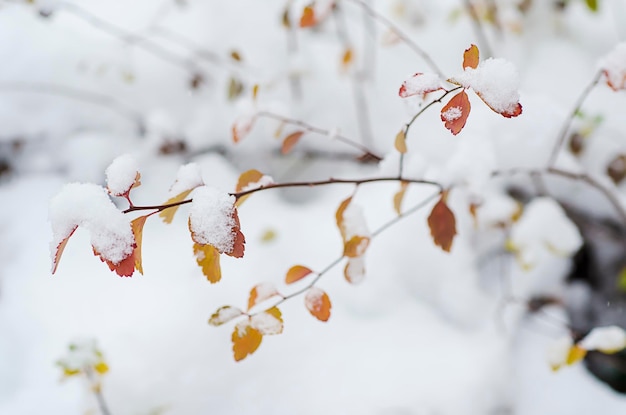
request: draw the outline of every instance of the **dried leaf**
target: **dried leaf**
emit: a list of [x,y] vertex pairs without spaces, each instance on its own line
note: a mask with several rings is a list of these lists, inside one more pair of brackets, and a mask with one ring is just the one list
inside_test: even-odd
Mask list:
[[344,223],[343,225],[344,220],[343,216],[344,212],[352,200],[352,196],[351,196],[346,199],[342,201],[336,212],[336,222],[340,232],[342,236],[342,239],[345,240],[345,234]]
[[133,233],[135,241],[136,246],[133,254],[135,263],[135,267],[143,276],[142,257],[142,252],[141,254],[142,246],[142,242],[143,228],[147,218],[148,218],[148,214],[144,216],[141,216],[135,219],[131,222],[131,226]]
[[353,60],[353,52],[352,48],[348,47],[349,48],[346,48],[342,56],[341,63],[343,70],[347,70],[350,65],[352,64]]
[[285,284],[291,284],[302,279],[307,276],[311,274],[313,271],[307,267],[299,265],[295,265],[290,268],[287,273],[285,279]]
[[218,283],[221,279],[220,254],[216,248],[208,244],[201,244],[194,242],[193,249],[197,264],[201,267],[203,275],[205,275],[207,279],[210,283]]
[[393,204],[395,212],[399,215],[401,215],[401,206],[408,187],[409,183],[403,180],[400,184],[400,190],[396,193],[394,194],[393,199]]
[[280,310],[275,306],[261,313],[257,314],[251,317],[250,322],[251,326],[263,335],[274,335],[283,333],[284,324]]
[[249,294],[248,305],[248,310],[249,310],[256,305],[272,297],[280,295],[274,285],[270,283],[262,283],[253,287]]
[[245,314],[241,309],[231,306],[222,306],[214,313],[213,313],[208,322],[211,326],[219,326],[236,318]]
[[446,204],[447,193],[445,192],[433,208],[427,220],[431,235],[435,244],[440,247],[446,252],[450,252],[454,237],[456,234],[456,221],[453,213]]
[[290,9],[289,5],[287,5],[284,10],[281,17],[281,21],[282,25],[287,29],[290,29],[291,27],[290,13]]
[[252,96],[253,100],[256,100],[258,95],[259,90],[259,86],[258,84],[254,84],[252,90]]
[[236,258],[240,258],[244,256],[245,246],[245,237],[240,230],[240,222],[238,216],[237,209],[234,207],[233,212],[234,225],[231,231],[235,236],[232,250],[229,252],[225,252],[225,254]]
[[307,5],[303,10],[302,16],[301,16],[300,20],[299,25],[301,28],[305,28],[314,26],[318,23],[317,22],[314,9],[312,5]]
[[242,60],[241,54],[236,50],[232,50],[230,53],[230,57],[234,60],[238,62],[241,62]]
[[471,202],[469,205],[469,212],[472,218],[474,228],[478,228],[478,224],[477,211],[478,207],[480,207],[480,204],[475,202]]
[[398,132],[398,133],[395,138],[394,145],[395,148],[399,153],[404,154],[407,152],[406,137],[404,128]]
[[237,143],[243,139],[251,130],[256,120],[256,116],[250,116],[248,117],[242,117],[236,120],[231,129],[232,139],[234,143]]
[[56,250],[53,261],[52,275],[56,272],[60,259],[65,248],[69,240],[69,239],[73,234],[76,231],[77,227],[74,227],[67,237],[60,242],[57,247]]
[[343,255],[350,258],[359,257],[363,255],[369,245],[370,239],[369,237],[361,236],[354,236],[344,244],[344,251]]
[[232,350],[233,350],[235,361],[240,361],[257,350],[261,343],[263,336],[259,331],[251,326],[250,321],[242,321],[235,326],[231,339],[233,344]]
[[329,298],[327,294],[322,290],[316,287],[311,287],[308,291],[305,297],[305,305],[311,314],[319,320],[325,322],[330,318],[331,303]]
[[[169,224],[172,223],[175,214],[179,207],[179,205],[171,207],[165,209],[159,213],[159,217],[161,217],[164,222]],[[193,189],[189,189],[167,200],[164,204],[167,205],[177,203],[182,201],[186,199],[186,197],[190,194]]]
[[347,281],[352,284],[358,284],[364,279],[365,275],[365,264],[364,257],[358,257],[354,258],[349,258],[346,265],[344,269],[344,276]]
[[281,149],[281,153],[284,154],[288,154],[297,143],[300,139],[304,133],[304,131],[297,131],[288,135],[283,141]]
[[228,99],[232,101],[239,97],[242,93],[244,88],[243,83],[238,79],[234,77],[229,78],[228,86],[228,90],[227,95]]
[[444,123],[446,128],[450,130],[454,136],[456,135],[462,130],[465,125],[471,109],[470,101],[464,89],[462,91],[453,97],[441,110],[441,119]]
[[611,160],[606,169],[606,173],[612,180],[618,186],[626,177],[626,155],[620,154]]
[[469,48],[464,51],[463,60],[463,69],[468,68],[477,69],[479,62],[479,51],[476,45],[472,44]]

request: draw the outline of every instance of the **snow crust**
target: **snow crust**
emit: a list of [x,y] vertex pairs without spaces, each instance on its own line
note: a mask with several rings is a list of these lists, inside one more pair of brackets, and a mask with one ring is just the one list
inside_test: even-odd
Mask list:
[[134,184],[138,174],[138,167],[134,158],[128,154],[124,154],[114,159],[105,172],[106,175],[107,187],[110,193],[115,196],[119,196],[127,193],[133,184]]
[[401,95],[406,97],[414,95],[418,95],[423,96],[428,93],[442,88],[442,83],[440,78],[437,74],[431,73],[418,73],[404,81],[402,85],[403,89]]
[[202,244],[209,244],[215,247],[220,253],[231,252],[233,248],[235,239],[235,234],[231,231],[236,224],[233,217],[235,198],[224,192],[212,187],[202,186],[195,189],[189,215],[189,225],[195,241]]
[[130,223],[128,217],[115,207],[104,188],[94,184],[71,183],[64,186],[61,190],[50,202],[49,214],[53,235],[52,241],[50,245],[51,255],[54,260],[59,245],[63,240],[70,236],[74,229],[79,226],[88,229],[91,235],[91,243],[95,250],[105,259],[117,264],[130,255],[135,247],[135,242]]
[[445,121],[451,122],[455,120],[460,118],[462,115],[462,109],[459,107],[450,107],[450,108],[443,112],[441,114]]
[[175,196],[185,191],[190,190],[203,185],[202,173],[200,167],[195,163],[190,163],[183,165],[178,169],[176,181],[171,187],[169,192],[171,196]]
[[471,88],[495,111],[499,113],[513,113],[515,110],[520,98],[519,94],[520,80],[519,74],[515,66],[510,62],[501,58],[490,58],[481,62],[476,69],[467,67],[463,73],[452,78],[461,85],[467,88]]
[[283,325],[281,321],[273,315],[266,312],[261,313],[257,314],[252,317],[250,323],[252,327],[260,331],[261,333],[270,335],[271,334],[278,334],[282,331]]
[[615,326],[608,326],[606,327],[597,327],[591,330],[579,344],[583,348],[587,350],[598,350],[606,352],[615,352],[626,348],[626,332],[621,327]]

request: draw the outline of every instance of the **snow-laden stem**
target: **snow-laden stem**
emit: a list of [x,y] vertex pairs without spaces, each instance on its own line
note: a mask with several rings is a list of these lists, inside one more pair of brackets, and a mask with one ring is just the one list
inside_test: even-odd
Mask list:
[[552,149],[548,163],[548,168],[554,167],[560,151],[566,139],[568,131],[573,120],[580,110],[582,105],[592,90],[593,90],[600,80],[602,76],[602,71],[598,71],[594,76],[592,80],[585,88],[577,99],[572,110],[564,122],[561,128],[555,144]]
[[412,50],[425,61],[428,66],[442,78],[446,78],[443,72],[428,54],[420,47],[406,34],[401,30],[391,21],[379,13],[363,0],[345,0],[352,2],[360,7],[375,20],[385,26],[401,40]]
[[283,123],[297,126],[302,128],[306,131],[328,136],[333,135],[333,139],[334,139],[361,151],[368,157],[377,161],[381,161],[384,158],[376,154],[371,151],[365,146],[349,138],[339,134],[333,134],[332,131],[317,127],[300,120],[296,120],[266,111],[261,111],[256,114],[257,117],[264,117],[273,119]]

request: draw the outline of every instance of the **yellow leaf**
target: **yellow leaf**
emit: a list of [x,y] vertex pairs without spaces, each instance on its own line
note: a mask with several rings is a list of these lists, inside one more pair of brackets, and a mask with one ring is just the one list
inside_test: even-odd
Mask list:
[[311,287],[308,291],[305,297],[305,305],[311,314],[319,320],[325,322],[329,319],[330,315],[330,311],[332,306],[329,298],[327,294],[322,290],[316,287]]
[[341,63],[343,69],[345,70],[352,64],[353,60],[353,53],[352,49],[350,47],[346,48],[342,56]]
[[258,93],[259,89],[259,85],[258,84],[254,84],[253,89],[252,87],[252,92],[253,100],[256,100],[257,98]]
[[259,331],[251,326],[249,321],[244,321],[237,324],[235,327],[231,337],[233,345],[232,349],[234,354],[235,361],[240,361],[257,350],[261,343],[263,336]]
[[[179,205],[167,208],[160,212],[159,215],[165,223],[172,223],[175,214],[179,207]],[[167,205],[176,203],[181,202],[190,194],[193,189],[189,189],[167,200],[164,204]]]
[[396,136],[394,144],[394,146],[399,153],[403,154],[407,152],[406,139],[405,131],[401,130]]
[[300,280],[305,277],[311,274],[313,271],[307,267],[299,265],[291,267],[288,271],[285,278],[285,283],[290,284]]
[[342,236],[342,239],[345,240],[345,230],[343,225],[343,221],[344,221],[343,215],[348,206],[351,202],[352,200],[352,196],[351,196],[346,199],[342,201],[336,212],[336,222],[340,232]]
[[101,361],[94,365],[94,369],[99,375],[103,375],[109,371],[109,367],[108,366],[105,362]]
[[363,255],[369,245],[370,239],[369,237],[361,236],[353,236],[350,240],[346,241],[344,247],[344,251],[343,255],[350,258],[359,257]]
[[568,365],[572,365],[582,360],[586,355],[587,351],[577,345],[573,345],[570,349],[568,353],[568,355],[566,359],[566,364]]
[[79,374],[83,372],[79,369],[74,369],[66,367],[64,367],[63,370],[63,375],[67,377],[74,376]]
[[[244,172],[240,175],[236,187],[236,193],[240,192],[244,189],[251,184],[259,182],[264,175],[264,174],[257,170],[251,169]],[[246,195],[238,198],[235,204],[236,206],[240,206],[250,195]]]
[[141,252],[142,248],[142,242],[143,228],[146,220],[148,216],[141,216],[133,220],[131,224],[132,231],[134,235],[135,241],[136,246],[135,247],[133,256],[134,256],[135,267],[143,276],[142,260],[142,256]]
[[399,215],[401,215],[401,206],[407,189],[409,184],[408,182],[402,181],[400,185],[400,190],[396,193],[394,195],[393,200],[393,204],[395,212]]
[[463,69],[470,68],[474,69],[478,67],[479,61],[479,51],[476,45],[472,44],[469,48],[464,51],[463,60]]
[[208,244],[204,244],[194,243],[193,248],[197,263],[202,269],[203,274],[204,274],[209,282],[216,283],[221,280],[220,255],[217,249]]

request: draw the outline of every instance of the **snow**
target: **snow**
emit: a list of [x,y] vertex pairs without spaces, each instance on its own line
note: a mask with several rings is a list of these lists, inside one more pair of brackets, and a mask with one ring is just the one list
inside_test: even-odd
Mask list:
[[250,320],[250,325],[265,335],[277,334],[281,333],[283,329],[283,325],[281,321],[272,314],[267,312],[263,312],[254,315]]
[[343,222],[342,224],[346,240],[348,240],[355,236],[370,237],[370,232],[367,225],[362,207],[353,201],[352,201],[343,212]]
[[615,47],[612,51],[601,60],[600,66],[606,76],[608,84],[615,90],[626,88],[626,42],[622,42]]
[[480,62],[477,68],[466,68],[462,74],[453,77],[454,80],[466,88],[471,88],[495,111],[502,114],[514,113],[520,98],[519,92],[520,82],[520,76],[515,66],[510,62],[501,58],[490,58]]
[[592,329],[579,343],[580,347],[590,351],[593,350],[599,350],[608,353],[613,353],[626,348],[626,333],[623,328],[615,326],[609,326],[605,327],[597,327]]
[[181,193],[198,187],[203,185],[202,173],[200,167],[195,163],[189,163],[181,166],[178,170],[176,180],[171,187],[169,192],[171,196],[175,196]]
[[563,336],[553,341],[552,342],[547,350],[547,360],[550,366],[554,371],[566,365],[568,356],[571,348],[574,345],[570,336]]
[[132,253],[135,245],[134,238],[128,217],[115,207],[109,198],[105,189],[95,184],[71,183],[64,186],[60,192],[50,201],[49,218],[52,228],[53,236],[50,245],[51,255],[54,260],[58,246],[61,242],[70,236],[74,229],[79,226],[88,229],[91,235],[91,244],[98,253],[105,259],[116,265]]
[[242,188],[239,192],[243,192],[267,186],[275,183],[274,179],[271,176],[267,175],[263,175],[259,180],[253,183],[250,183]]
[[139,173],[136,161],[130,154],[124,154],[113,160],[113,161],[105,171],[108,191],[114,196],[120,196],[128,192],[135,182]]
[[407,97],[415,95],[423,96],[431,92],[442,89],[442,83],[439,75],[432,73],[416,73],[416,74],[404,81],[401,88],[400,93],[400,97]]
[[441,115],[445,121],[451,122],[461,117],[462,115],[462,108],[460,107],[451,107],[445,111],[441,113]]
[[235,210],[234,206],[235,198],[227,193],[221,191],[215,188],[206,186],[202,186],[195,189],[189,215],[189,226],[192,233],[194,241],[201,244],[209,244],[216,248],[220,253],[229,252],[233,250],[235,239],[235,235],[232,230],[236,224],[233,215]]

